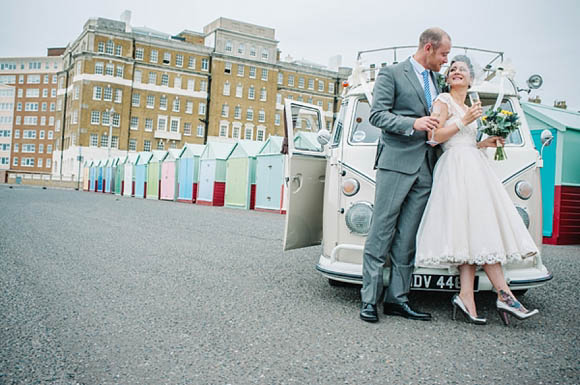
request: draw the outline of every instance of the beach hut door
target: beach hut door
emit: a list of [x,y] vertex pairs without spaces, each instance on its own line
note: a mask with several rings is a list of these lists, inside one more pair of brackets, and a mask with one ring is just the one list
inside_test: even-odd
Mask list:
[[284,242],[284,250],[290,250],[320,244],[322,239],[323,198],[326,166],[326,148],[318,143],[317,137],[319,130],[325,127],[323,111],[319,106],[287,100],[285,106],[285,146],[288,157],[288,172],[285,179],[288,201]]

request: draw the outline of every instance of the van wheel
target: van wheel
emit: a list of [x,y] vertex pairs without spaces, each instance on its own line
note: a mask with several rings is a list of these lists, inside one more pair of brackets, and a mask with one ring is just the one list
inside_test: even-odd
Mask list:
[[512,290],[513,294],[517,297],[522,296],[529,290],[527,289],[522,289],[520,290]]
[[341,281],[334,280],[329,278],[328,281],[329,285],[333,287],[342,287],[347,285],[347,284]]

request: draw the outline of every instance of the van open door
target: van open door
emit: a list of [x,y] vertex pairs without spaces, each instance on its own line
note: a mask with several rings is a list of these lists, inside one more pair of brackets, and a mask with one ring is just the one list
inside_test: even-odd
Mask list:
[[284,250],[289,250],[321,244],[322,239],[322,226],[324,187],[326,168],[326,150],[318,141],[318,132],[325,127],[323,112],[320,107],[291,100],[285,100],[285,144],[287,148],[288,162],[285,182],[286,193],[288,198],[284,241]]

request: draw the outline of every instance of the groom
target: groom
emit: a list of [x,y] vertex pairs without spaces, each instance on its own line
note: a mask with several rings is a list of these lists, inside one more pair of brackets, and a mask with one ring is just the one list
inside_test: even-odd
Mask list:
[[432,71],[438,72],[443,64],[447,63],[447,57],[451,48],[451,40],[448,34],[440,28],[429,28],[421,34],[417,51],[414,55],[402,63],[382,68],[377,77],[374,88],[370,122],[383,131],[378,145],[375,164],[376,171],[376,191],[372,222],[365,246],[363,257],[363,286],[361,290],[362,304],[360,312],[361,319],[368,322],[378,322],[377,306],[383,290],[383,267],[389,255],[391,264],[389,285],[385,292],[383,314],[403,316],[410,319],[431,320],[431,315],[414,310],[409,305],[408,300],[414,263],[416,233],[431,190],[433,168],[436,161],[435,149],[426,144],[427,134],[437,127],[438,119],[429,116],[432,102],[440,91],[436,76]]

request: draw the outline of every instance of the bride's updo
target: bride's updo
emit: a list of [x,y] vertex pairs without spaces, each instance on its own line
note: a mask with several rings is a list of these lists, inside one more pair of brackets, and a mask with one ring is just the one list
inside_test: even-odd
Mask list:
[[457,62],[461,62],[466,64],[469,70],[470,76],[472,81],[474,80],[475,76],[474,68],[471,61],[468,56],[464,55],[456,55],[451,61],[449,66],[446,72],[446,78],[449,74],[449,70],[454,63]]

